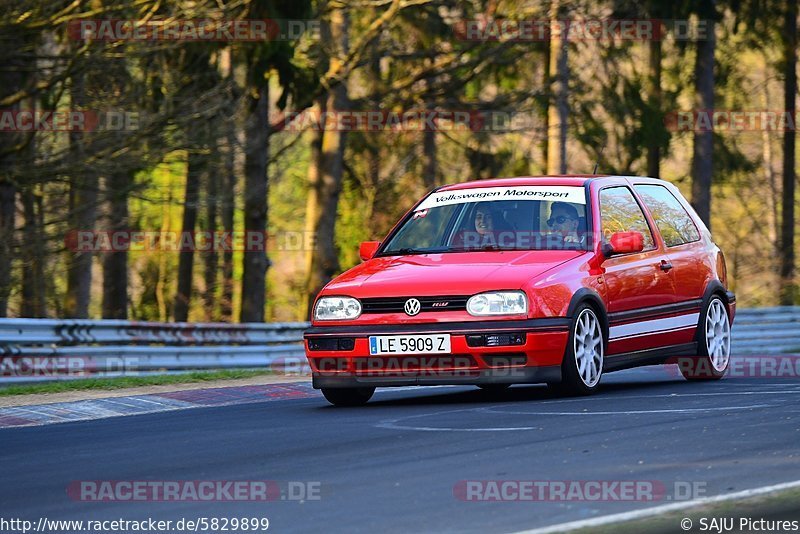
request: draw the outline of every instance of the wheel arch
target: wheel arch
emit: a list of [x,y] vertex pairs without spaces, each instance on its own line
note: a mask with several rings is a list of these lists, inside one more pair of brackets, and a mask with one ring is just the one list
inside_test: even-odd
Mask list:
[[728,305],[730,302],[732,293],[728,292],[720,281],[716,279],[712,279],[706,286],[702,298],[702,306],[704,309],[713,295],[719,296],[724,304]]
[[574,317],[577,310],[580,305],[585,303],[590,305],[594,310],[600,320],[605,343],[607,349],[609,334],[609,324],[608,313],[604,303],[601,297],[596,291],[585,287],[580,289],[575,293],[570,301],[567,311],[567,317],[571,319]]

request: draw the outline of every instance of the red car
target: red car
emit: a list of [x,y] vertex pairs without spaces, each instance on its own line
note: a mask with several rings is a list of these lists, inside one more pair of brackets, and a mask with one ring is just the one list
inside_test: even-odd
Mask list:
[[720,379],[728,368],[735,297],[728,289],[724,256],[704,224],[674,185],[656,178],[614,176],[559,176],[484,180],[438,187],[421,200],[401,219],[382,242],[362,242],[359,253],[364,262],[336,277],[318,295],[313,309],[312,326],[305,333],[305,349],[313,374],[313,384],[334,405],[358,405],[368,402],[376,387],[417,385],[470,384],[494,391],[515,383],[547,383],[569,394],[588,394],[597,390],[602,373],[643,365],[677,362],[686,379]]

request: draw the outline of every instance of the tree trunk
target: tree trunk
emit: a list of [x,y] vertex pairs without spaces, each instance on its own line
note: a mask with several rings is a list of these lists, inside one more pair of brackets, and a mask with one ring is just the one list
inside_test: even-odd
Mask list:
[[[22,140],[23,134],[19,133],[3,132],[3,140],[6,146],[0,146],[0,317],[7,317],[12,278],[12,272],[15,254],[16,201],[19,185],[18,155],[14,149]],[[0,52],[4,58],[10,58],[3,67],[3,84],[0,95],[14,94],[24,87],[29,70],[27,58],[21,58],[13,53],[14,48],[20,45],[17,39],[8,38],[0,40]],[[18,112],[20,107],[19,103],[10,105],[10,111]]]
[[[220,208],[221,226],[224,233],[232,238],[234,229],[234,221],[237,180],[236,168],[237,144],[237,116],[235,103],[241,98],[234,78],[233,65],[233,54],[231,48],[226,48],[220,56],[220,66],[225,80],[231,91],[229,104],[226,108],[228,120],[224,122],[224,128],[217,140],[218,151],[221,155],[222,169],[220,200]],[[233,250],[227,246],[222,253],[221,293],[219,303],[219,318],[224,321],[233,322],[234,274]]]
[[[322,192],[320,178],[322,145],[324,136],[324,131],[322,127],[312,132],[313,137],[310,143],[310,153],[308,173],[308,191],[306,199],[305,236],[314,236],[314,240],[307,240],[315,245],[305,251],[306,284],[307,292],[306,299],[307,303],[306,310],[306,316],[310,319],[314,300],[317,292],[308,289],[311,285],[312,271],[317,267],[317,229],[320,223],[321,211],[321,196]],[[324,98],[319,98],[313,109],[319,112],[321,117],[326,111],[326,102]]]
[[[221,196],[222,205],[221,210],[221,218],[222,230],[228,235],[232,235],[234,227],[236,176],[235,163],[235,148],[236,144],[235,131],[231,126],[228,130],[225,142],[226,148],[224,155],[224,165],[223,190]],[[233,274],[234,267],[233,260],[233,251],[227,246],[222,255],[222,293],[220,299],[220,319],[227,321],[233,321],[233,295],[234,291]]]
[[[566,157],[568,102],[567,103],[569,74],[568,57],[568,35],[551,35],[550,42],[550,75],[552,83],[548,111],[548,127],[547,174],[552,175],[567,173]],[[559,0],[554,0],[551,9],[551,21],[559,20],[561,12]],[[563,27],[563,32],[567,34],[567,29]]]
[[[204,255],[204,272],[205,290],[203,295],[203,299],[205,311],[205,319],[209,321],[217,320],[216,307],[216,299],[218,268],[218,254],[216,248],[212,246]],[[209,172],[205,174],[206,182],[206,216],[205,229],[212,237],[212,241],[217,228],[218,192],[218,176],[220,175],[216,172]]]
[[[343,173],[343,160],[345,145],[345,131],[325,130],[322,135],[321,145],[318,159],[312,161],[318,163],[318,170],[310,172],[311,187],[309,193],[306,225],[312,229],[316,251],[309,251],[311,261],[308,266],[306,287],[309,312],[316,295],[321,289],[340,269],[335,241],[336,217]],[[328,49],[335,51],[330,58],[331,63],[344,61],[348,50],[348,16],[342,8],[333,8],[330,14],[330,22],[326,24],[328,31],[322,31],[323,40],[329,40]],[[329,92],[325,109],[329,114],[348,109],[347,89],[344,81],[340,81]]]
[[[68,220],[70,229],[80,231],[93,231],[97,214],[98,179],[96,174],[85,164],[86,156],[84,137],[83,132],[70,132],[69,139],[70,158],[74,169],[79,169],[70,179]],[[84,252],[67,250],[67,286],[64,305],[64,316],[74,318],[88,318],[92,277],[93,253],[89,251]],[[83,74],[78,74],[72,78],[71,97],[73,109],[86,109],[85,83]]]
[[[41,184],[35,182],[24,185],[21,193],[24,223],[23,228],[23,242],[19,248],[19,254],[23,259],[22,282],[21,297],[22,295],[21,312],[22,317],[45,317],[46,283],[44,268],[46,253],[46,245],[44,234],[42,197],[44,193]],[[36,136],[28,140],[27,144],[19,152],[20,157],[18,171],[24,177],[22,170],[34,167],[36,152]],[[34,98],[26,98],[22,106],[27,111],[32,111],[37,107]]]
[[256,73],[251,72],[249,77],[251,85],[247,93],[247,115],[245,125],[245,176],[244,209],[245,242],[250,243],[243,255],[242,302],[240,317],[240,322],[264,322],[264,313],[268,259],[266,253],[266,234],[268,210],[268,177],[267,173],[269,133],[268,111],[269,107],[269,81],[264,79]]
[[426,128],[423,133],[423,159],[424,163],[423,170],[423,179],[426,189],[431,190],[437,185],[437,174],[438,170],[437,157],[436,130]]
[[[0,175],[0,317],[6,317],[8,312],[8,301],[11,287],[11,276],[16,208],[15,204],[16,194],[16,187],[8,178]],[[5,175],[6,169],[1,169]]]
[[[542,66],[542,86],[546,92],[548,105],[544,107],[541,114],[543,123],[541,139],[538,144],[541,152],[541,158],[540,163],[535,170],[531,169],[531,174],[547,173],[548,157],[549,123],[551,77],[550,72],[551,50],[551,41],[548,35],[544,48]],[[536,161],[534,157],[531,161]]]
[[26,246],[20,248],[23,259],[22,284],[22,297],[21,316],[26,317],[46,317],[46,311],[45,303],[46,281],[44,271],[45,243],[43,232],[43,221],[41,191],[37,186],[31,186],[22,193],[22,198],[24,221],[23,233]]
[[[779,213],[780,201],[780,193],[774,168],[773,141],[773,132],[763,128],[761,132],[762,142],[762,156],[765,182],[768,188],[769,194],[765,195],[765,199],[767,206],[768,233],[775,257],[780,257],[780,230],[781,219]],[[769,78],[770,74],[765,65],[762,98],[763,109],[770,109]]]
[[[206,171],[205,155],[196,153],[193,148],[188,157],[182,224],[182,236],[194,235],[196,225],[201,175]],[[190,247],[187,251],[182,249],[179,253],[179,259],[177,285],[177,290],[174,303],[173,314],[175,322],[187,322],[191,297],[193,277],[194,250]]]
[[[104,319],[128,319],[128,296],[127,292],[128,280],[128,254],[126,250],[104,253],[103,262],[103,290],[102,313]],[[111,174],[106,180],[105,195],[108,203],[109,227],[110,231],[122,231],[129,230],[128,209],[128,194],[131,184],[129,171],[122,171]]]
[[[660,111],[662,106],[661,73],[662,51],[660,39],[652,39],[649,43],[649,63],[650,101],[651,107]],[[647,149],[647,172],[648,176],[656,178],[660,177],[660,145],[657,139],[653,138]]]
[[[707,227],[711,227],[710,211],[711,207],[711,188],[713,169],[713,131],[710,127],[707,131],[695,131],[694,136],[692,168],[692,205]],[[697,44],[697,53],[695,67],[695,107],[698,111],[712,113],[714,106],[714,85],[715,27],[713,19],[708,18],[708,39],[698,39]],[[714,0],[703,0],[706,4],[704,12],[708,13],[713,12]]]
[[[795,142],[796,136],[794,129],[787,128],[784,133],[783,142],[783,188],[780,275],[780,305],[791,305],[795,304],[795,286],[794,282],[795,258],[795,174],[796,152]],[[783,63],[785,69],[784,90],[785,105],[784,110],[790,117],[795,117],[796,108],[797,82],[796,66],[797,62],[797,26],[798,6],[796,0],[787,0],[787,8],[783,38],[784,42]]]

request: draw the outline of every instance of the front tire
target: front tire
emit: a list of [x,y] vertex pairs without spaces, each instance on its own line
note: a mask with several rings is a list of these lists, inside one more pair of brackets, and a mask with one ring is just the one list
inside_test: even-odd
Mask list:
[[569,330],[569,338],[562,365],[562,383],[552,385],[559,393],[571,395],[588,395],[596,392],[599,388],[599,384],[603,369],[605,345],[601,322],[593,308],[587,304],[582,304],[577,309]]
[[332,404],[336,406],[361,406],[367,403],[371,398],[375,391],[375,387],[362,387],[360,388],[322,388],[321,390],[324,397]]
[[730,361],[731,326],[726,305],[719,296],[713,295],[709,301],[702,313],[698,326],[697,335],[698,358],[680,358],[679,363],[679,369],[686,380],[719,380],[726,374]]

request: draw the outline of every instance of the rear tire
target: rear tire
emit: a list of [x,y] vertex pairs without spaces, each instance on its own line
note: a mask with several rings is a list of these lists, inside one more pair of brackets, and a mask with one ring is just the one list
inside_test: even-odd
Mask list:
[[603,369],[605,342],[601,323],[594,309],[587,304],[582,304],[577,309],[574,317],[570,326],[567,346],[561,367],[562,383],[547,384],[560,394],[571,395],[589,395],[595,393],[599,388],[599,384]]
[[367,403],[371,398],[375,391],[375,387],[363,387],[361,388],[322,388],[321,390],[324,397],[332,404],[336,406],[361,406]]
[[693,358],[689,357],[678,358],[679,368],[685,379],[693,381],[718,380],[724,376],[728,368],[730,360],[731,327],[727,307],[718,295],[713,295],[702,311],[697,329],[697,338],[698,356]]

